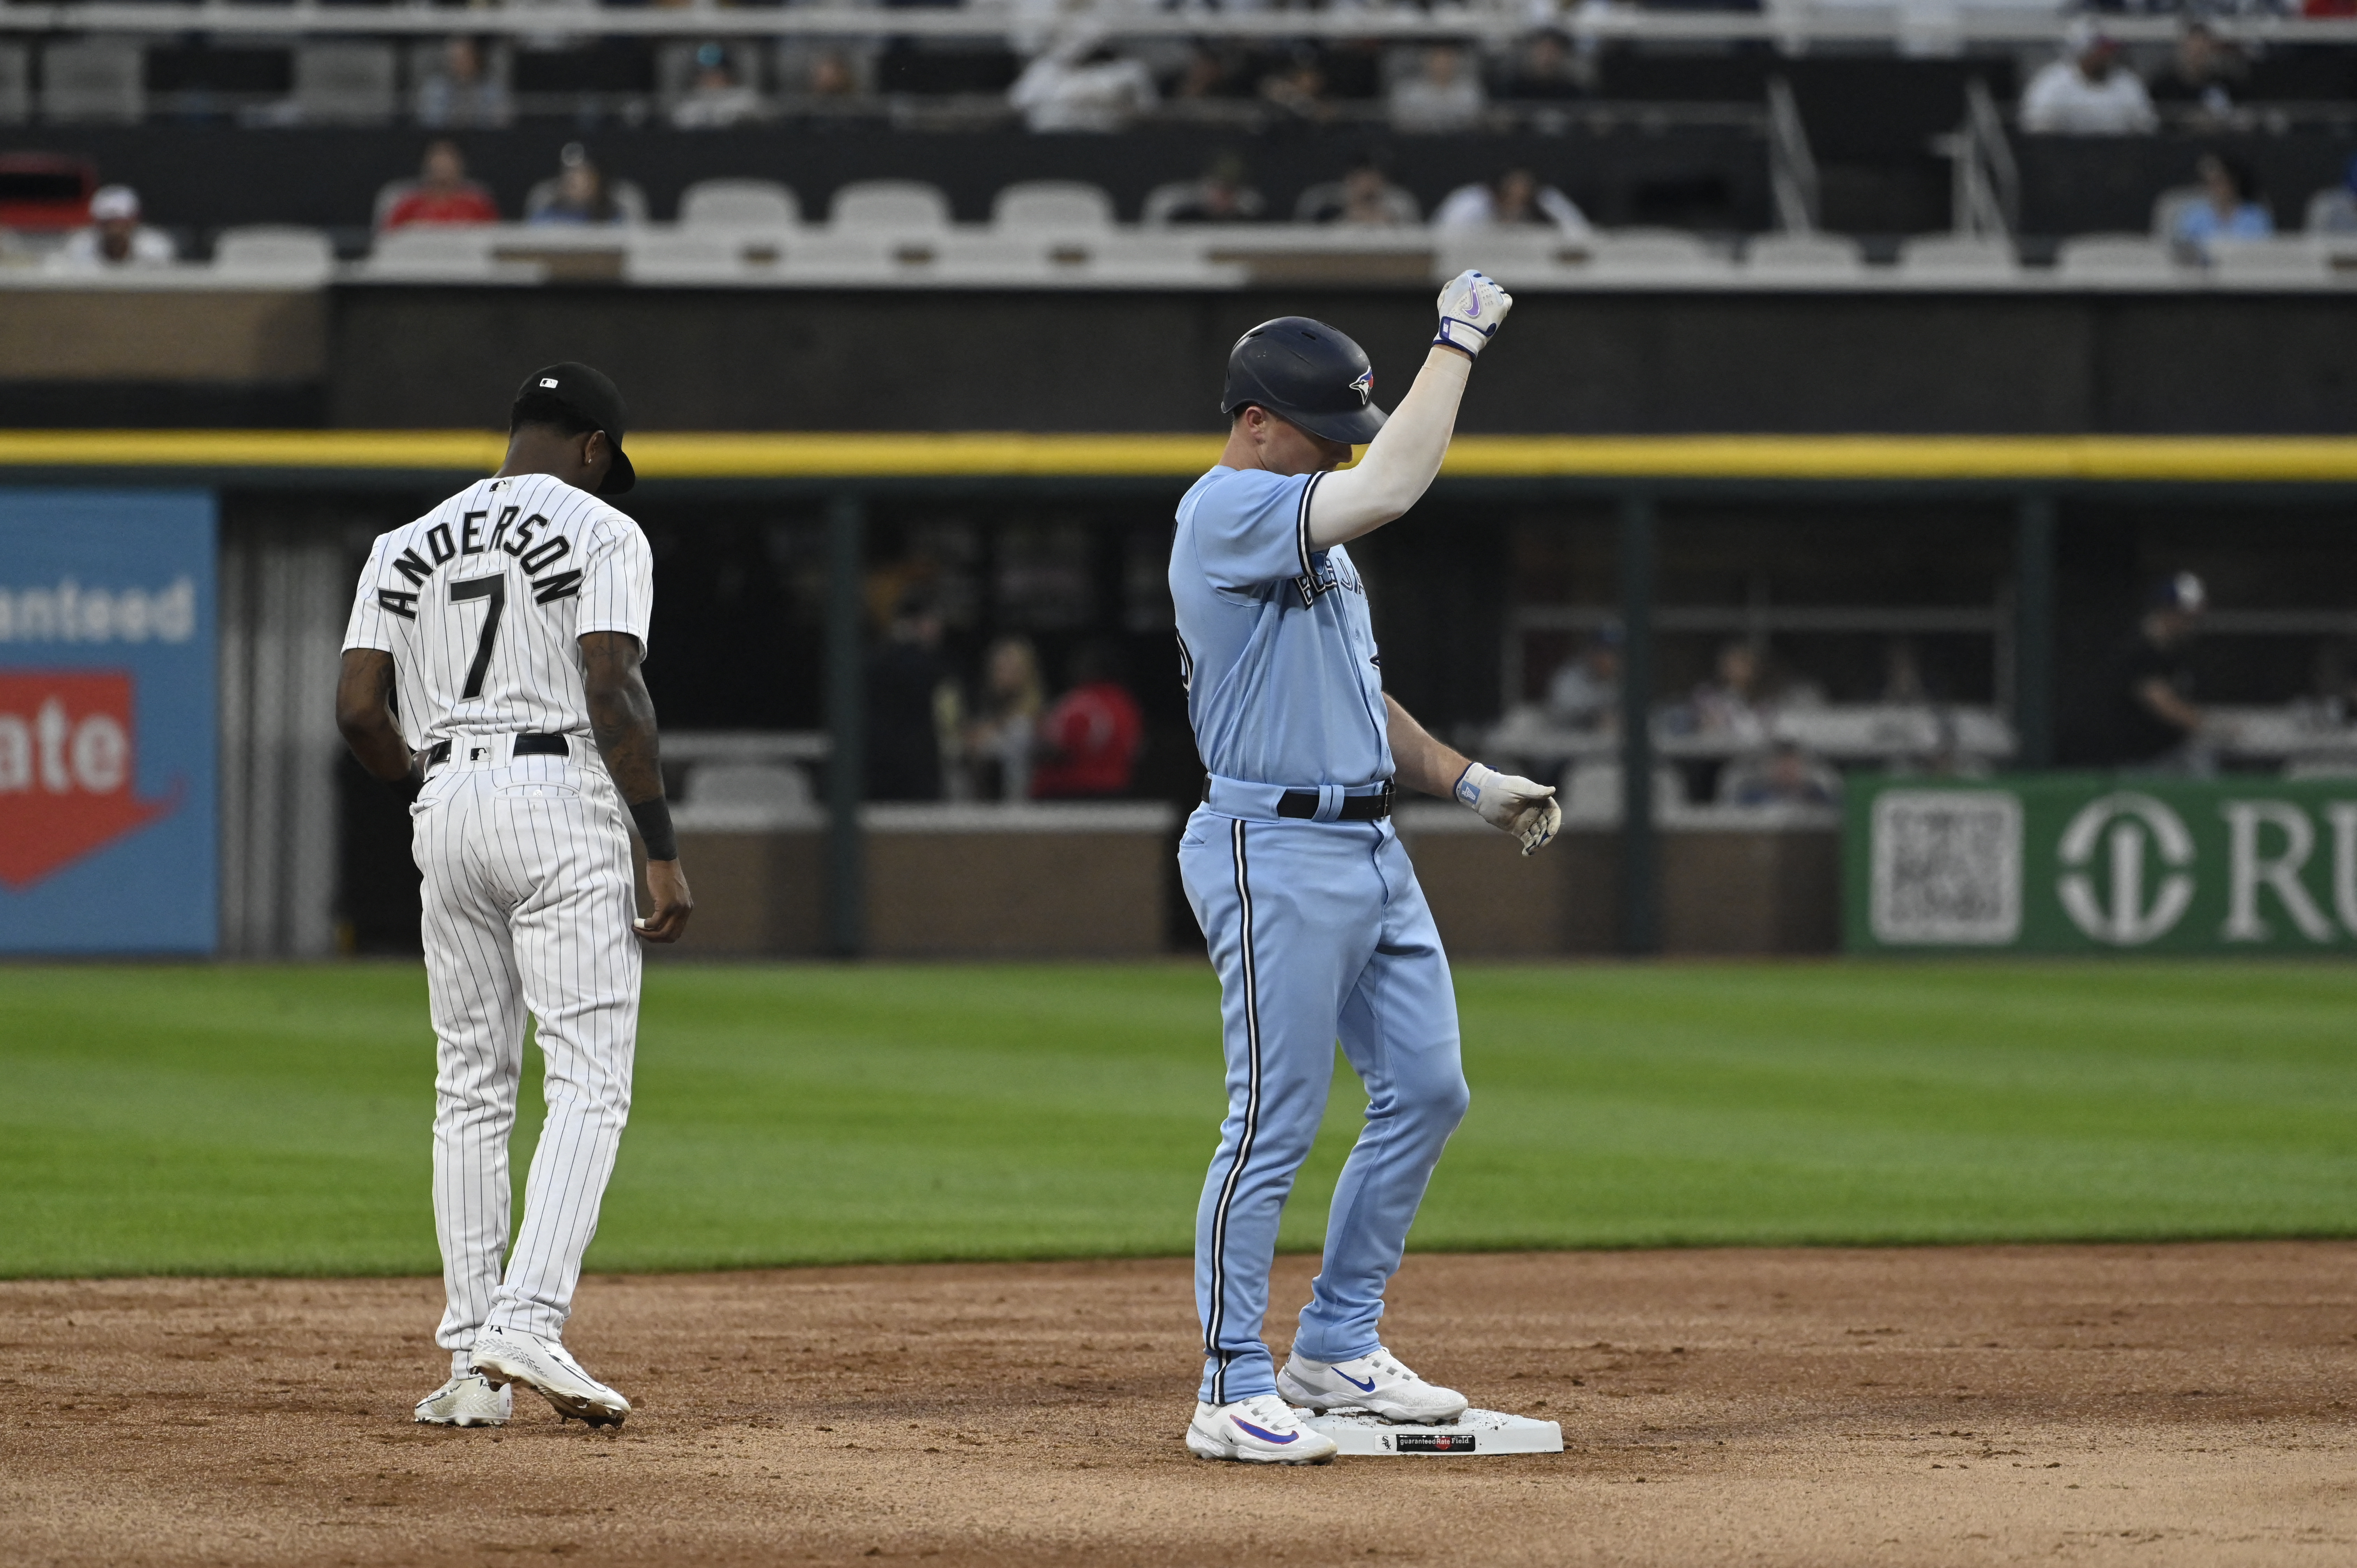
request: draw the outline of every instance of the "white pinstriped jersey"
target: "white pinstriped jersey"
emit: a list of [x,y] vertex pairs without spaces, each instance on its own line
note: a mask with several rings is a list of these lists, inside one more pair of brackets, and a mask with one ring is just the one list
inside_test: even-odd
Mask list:
[[451,736],[527,733],[583,734],[590,728],[580,636],[592,631],[627,631],[646,648],[652,597],[651,550],[634,521],[596,497],[545,474],[479,480],[411,523],[379,537],[361,576],[343,648],[379,650],[393,655],[399,717],[407,744],[420,749]]

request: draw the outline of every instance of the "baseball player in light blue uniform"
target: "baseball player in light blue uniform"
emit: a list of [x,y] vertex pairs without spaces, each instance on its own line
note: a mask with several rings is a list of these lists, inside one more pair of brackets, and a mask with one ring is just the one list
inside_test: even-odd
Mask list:
[[[1253,329],[1232,349],[1222,408],[1233,421],[1226,451],[1180,502],[1169,571],[1192,725],[1210,778],[1179,845],[1181,878],[1221,978],[1229,1109],[1198,1210],[1197,1290],[1206,1361],[1188,1448],[1201,1458],[1319,1464],[1337,1452],[1332,1440],[1299,1423],[1292,1407],[1363,1409],[1393,1422],[1445,1423],[1468,1408],[1463,1394],[1426,1382],[1383,1348],[1383,1296],[1438,1156],[1468,1107],[1450,972],[1430,912],[1390,820],[1394,783],[1462,801],[1534,852],[1561,824],[1552,789],[1488,769],[1436,741],[1383,692],[1365,590],[1344,543],[1405,514],[1437,473],[1472,363],[1511,309],[1512,296],[1479,273],[1464,273],[1441,293],[1439,331],[1415,385],[1388,419],[1372,402],[1369,360],[1351,339],[1318,321],[1286,317]],[[1324,1115],[1337,1037],[1369,1094],[1365,1122],[1334,1193],[1321,1271],[1282,1371],[1261,1339],[1281,1209]],[[1355,443],[1371,443],[1361,463],[1338,473]]]

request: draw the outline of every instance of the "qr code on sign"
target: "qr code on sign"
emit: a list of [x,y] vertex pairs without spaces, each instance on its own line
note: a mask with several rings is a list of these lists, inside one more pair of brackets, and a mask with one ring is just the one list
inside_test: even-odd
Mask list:
[[2022,867],[2022,808],[2018,795],[1996,790],[1893,789],[1876,798],[1871,817],[1870,924],[1875,940],[1885,944],[2003,945],[2016,941],[2020,929]]

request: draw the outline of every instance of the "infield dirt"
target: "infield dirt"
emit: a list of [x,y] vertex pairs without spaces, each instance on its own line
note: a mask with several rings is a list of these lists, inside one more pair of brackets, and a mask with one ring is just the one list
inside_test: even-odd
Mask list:
[[[1345,1459],[1325,1468],[1262,1470],[1190,1460],[1180,1443],[1196,1359],[1189,1268],[1178,1262],[883,1267],[588,1279],[567,1341],[640,1406],[619,1434],[565,1424],[526,1392],[504,1432],[443,1432],[411,1425],[409,1404],[440,1380],[437,1281],[154,1280],[0,1283],[0,1563],[511,1563],[540,1558],[705,1564],[921,1559],[933,1563],[1629,1563],[1632,1564],[2329,1563],[2357,1560],[2357,1243],[1416,1256],[1394,1285],[1388,1340],[1410,1363],[1488,1405],[1560,1420],[1568,1451],[1544,1457]],[[1280,1263],[1278,1329],[1305,1294],[1312,1259]]]

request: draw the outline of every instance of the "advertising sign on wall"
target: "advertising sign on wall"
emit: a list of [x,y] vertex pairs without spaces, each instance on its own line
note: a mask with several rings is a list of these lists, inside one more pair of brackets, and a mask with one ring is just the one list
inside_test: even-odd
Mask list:
[[210,952],[217,943],[215,505],[207,493],[0,489],[0,952]]
[[2357,779],[2290,781],[2229,778],[2205,781],[2104,775],[2056,775],[1975,780],[1861,780],[1846,805],[1845,855],[1846,945],[1853,950],[1989,950],[2047,952],[2357,952]]

